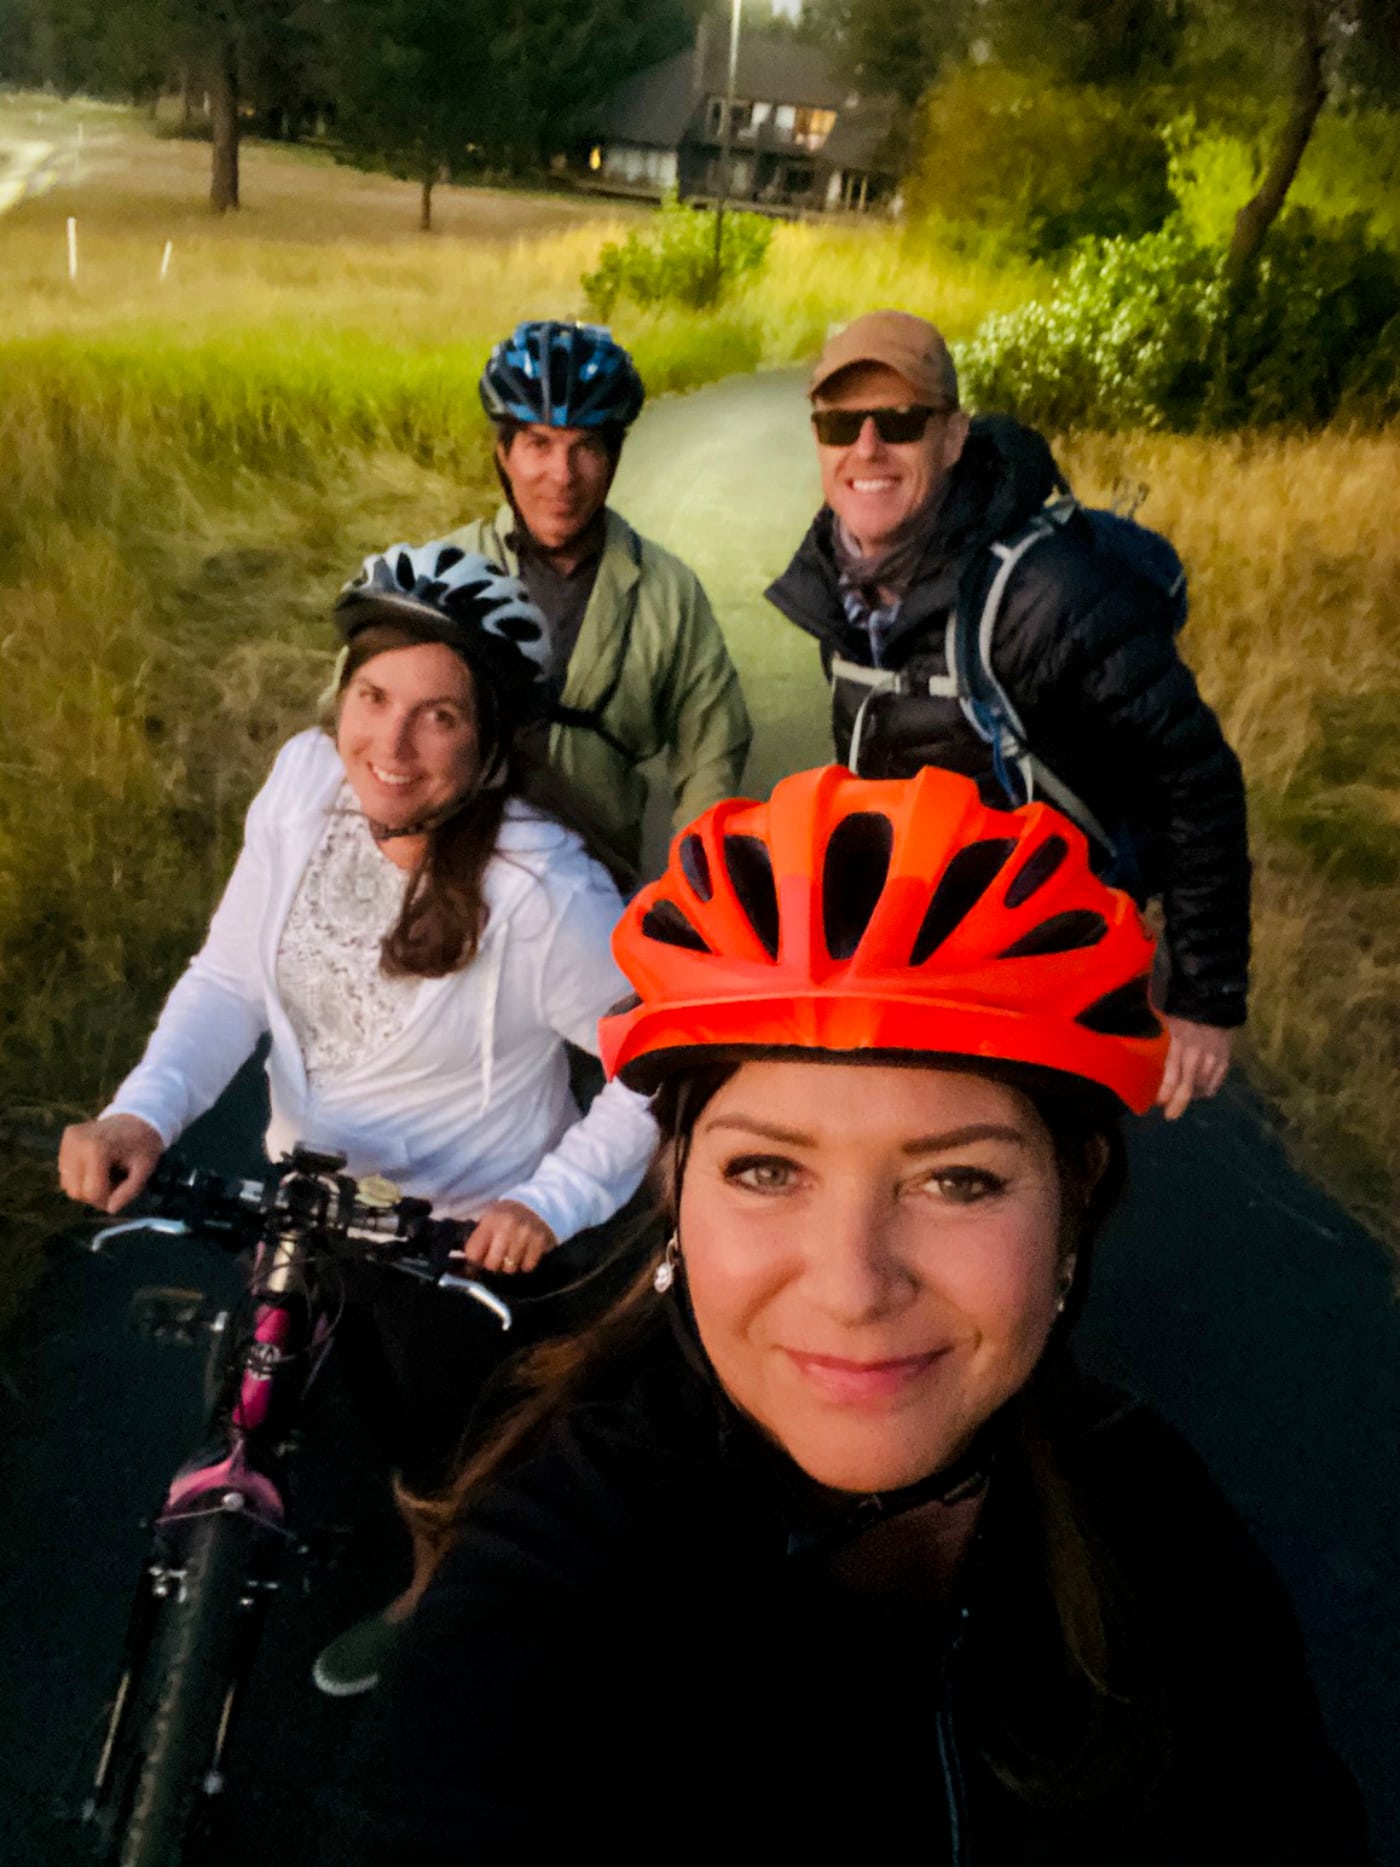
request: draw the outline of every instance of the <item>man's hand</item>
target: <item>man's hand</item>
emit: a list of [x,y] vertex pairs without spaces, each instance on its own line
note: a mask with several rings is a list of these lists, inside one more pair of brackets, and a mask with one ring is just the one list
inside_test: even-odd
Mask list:
[[483,1210],[474,1229],[463,1245],[464,1258],[483,1269],[511,1274],[533,1271],[558,1242],[549,1226],[524,1204],[504,1199],[494,1201]]
[[1157,1100],[1168,1121],[1178,1119],[1195,1099],[1214,1096],[1223,1084],[1230,1065],[1233,1036],[1231,1029],[1212,1026],[1176,1016],[1162,1014],[1170,1039],[1170,1046],[1164,1074]]
[[59,1153],[59,1177],[62,1190],[74,1200],[89,1204],[110,1215],[120,1212],[141,1192],[165,1149],[159,1133],[147,1122],[133,1115],[117,1114],[68,1127],[62,1136]]

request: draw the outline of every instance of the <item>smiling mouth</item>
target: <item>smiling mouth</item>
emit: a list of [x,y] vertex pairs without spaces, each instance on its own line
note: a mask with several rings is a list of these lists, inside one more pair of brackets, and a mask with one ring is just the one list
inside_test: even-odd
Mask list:
[[947,1346],[919,1354],[866,1361],[809,1353],[790,1348],[783,1351],[799,1374],[825,1396],[843,1404],[871,1403],[896,1398],[918,1382],[951,1351]]
[[376,781],[390,788],[405,788],[416,781],[414,774],[399,774],[390,772],[370,762],[368,766],[369,771]]

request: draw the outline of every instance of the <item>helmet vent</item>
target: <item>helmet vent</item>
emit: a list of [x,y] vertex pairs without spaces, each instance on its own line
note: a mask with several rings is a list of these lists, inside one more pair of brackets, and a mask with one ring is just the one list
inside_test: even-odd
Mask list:
[[893,826],[889,818],[880,812],[861,812],[845,817],[835,828],[827,845],[822,878],[823,927],[827,951],[834,960],[848,960],[856,951],[881,898],[888,874],[893,844]]
[[779,919],[777,897],[770,853],[765,842],[756,836],[734,834],[723,837],[726,866],[737,897],[757,936],[771,958],[776,959],[779,945]]
[[963,920],[984,894],[1017,845],[1013,839],[987,839],[969,845],[956,853],[948,863],[929,904],[910,956],[910,965],[921,966]]
[[713,897],[713,885],[707,853],[703,842],[697,834],[689,833],[682,838],[679,853],[682,872],[697,896],[707,904]]
[[998,956],[1003,959],[1033,957],[1069,952],[1093,946],[1105,937],[1108,931],[1108,924],[1102,915],[1091,910],[1077,909],[1052,916],[1008,947]]
[[675,903],[662,899],[649,908],[642,921],[642,933],[663,944],[709,954],[711,948],[704,938]]
[[1087,1030],[1110,1037],[1154,1039],[1160,1034],[1160,1023],[1150,1003],[1148,979],[1143,975],[1105,995],[1078,1015],[1076,1022]]
[[1068,852],[1068,843],[1060,835],[1052,835],[1030,856],[1008,887],[1004,902],[1008,909],[1020,908],[1058,870]]

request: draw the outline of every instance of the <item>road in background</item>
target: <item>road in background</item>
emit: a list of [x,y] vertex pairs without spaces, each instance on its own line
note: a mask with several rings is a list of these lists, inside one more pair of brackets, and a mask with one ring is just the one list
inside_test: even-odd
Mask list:
[[[1282,1571],[1299,1609],[1330,1729],[1367,1793],[1378,1862],[1400,1861],[1400,1322],[1382,1249],[1289,1165],[1265,1118],[1242,1086],[1170,1127],[1155,1117],[1134,1126],[1132,1199],[1101,1249],[1080,1343],[1092,1367],[1149,1397],[1194,1443]],[[51,1821],[52,1806],[80,1789],[76,1767],[111,1679],[128,1591],[144,1546],[137,1525],[187,1444],[198,1411],[196,1358],[127,1339],[121,1325],[128,1294],[144,1282],[198,1282],[223,1267],[165,1243],[144,1242],[97,1262],[60,1250],[6,1358],[0,1392],[0,1471],[8,1504],[0,1595],[0,1694],[8,1740],[0,1749],[0,1862],[55,1867],[77,1857]],[[616,503],[639,527],[696,565],[729,632],[761,731],[749,785],[762,792],[782,771],[826,756],[825,709],[814,649],[756,594],[787,560],[818,500],[798,377],[786,373],[737,380],[648,410],[625,455]],[[318,1802],[355,1727],[357,1707],[319,1698],[307,1678],[319,1640],[391,1592],[393,1541],[381,1518],[306,1598],[278,1603],[233,1781],[246,1784],[228,1857],[293,1867],[311,1860]],[[317,1522],[350,1525],[375,1492],[359,1441],[330,1394],[319,1437],[339,1469],[318,1477],[307,1506]],[[256,1096],[247,1079],[189,1146],[215,1167],[245,1162],[257,1131]]]

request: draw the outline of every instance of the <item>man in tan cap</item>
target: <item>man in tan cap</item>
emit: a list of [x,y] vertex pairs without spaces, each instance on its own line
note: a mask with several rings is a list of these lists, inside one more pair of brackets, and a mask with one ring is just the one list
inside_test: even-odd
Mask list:
[[1168,972],[1163,1009],[1173,1042],[1161,1098],[1169,1118],[1220,1087],[1228,1070],[1233,1029],[1245,1020],[1248,976],[1250,875],[1241,769],[1175,647],[1179,614],[1140,561],[1104,548],[1097,516],[1060,497],[1068,489],[1042,436],[1005,417],[971,417],[960,407],[956,369],[944,338],[930,322],[901,310],[866,313],[829,339],[808,385],[825,502],[791,564],[766,594],[784,616],[816,638],[832,684],[835,755],[865,776],[903,777],[930,763],[976,777],[988,803],[1007,807],[1035,794],[1061,807],[1086,830],[1102,871],[1140,898],[1162,899]]

